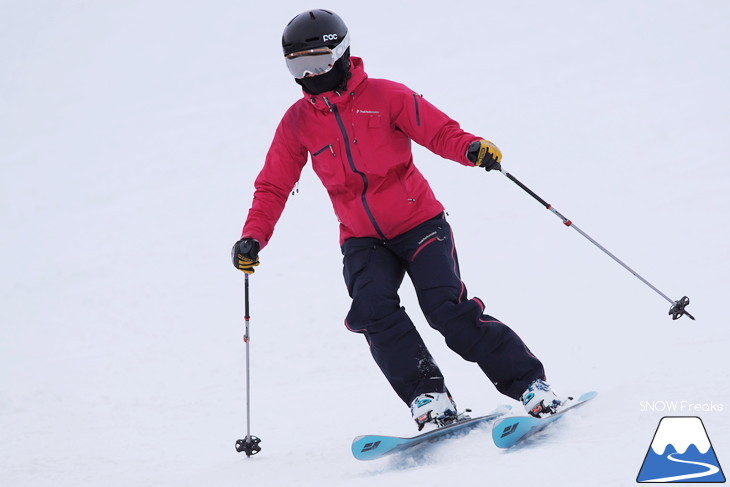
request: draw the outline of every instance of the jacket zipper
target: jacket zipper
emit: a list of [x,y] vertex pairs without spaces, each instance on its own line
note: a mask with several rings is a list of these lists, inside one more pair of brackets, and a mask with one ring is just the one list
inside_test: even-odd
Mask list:
[[343,136],[345,144],[345,150],[349,165],[352,171],[360,176],[363,181],[363,190],[361,194],[361,200],[364,207],[365,211],[375,230],[382,240],[387,240],[384,234],[377,223],[367,202],[366,195],[369,183],[366,174],[358,170],[354,163],[350,146],[349,138],[342,120],[336,105],[330,105],[330,108],[335,116],[337,122]]

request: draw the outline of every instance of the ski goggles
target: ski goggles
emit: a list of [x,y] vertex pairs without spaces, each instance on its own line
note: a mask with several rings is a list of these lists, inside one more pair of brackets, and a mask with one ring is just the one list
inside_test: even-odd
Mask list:
[[285,58],[287,66],[290,72],[295,78],[300,79],[309,76],[317,76],[329,72],[333,67],[336,61],[341,58],[350,45],[350,37],[348,32],[339,44],[333,48],[324,47],[300,51],[286,55]]

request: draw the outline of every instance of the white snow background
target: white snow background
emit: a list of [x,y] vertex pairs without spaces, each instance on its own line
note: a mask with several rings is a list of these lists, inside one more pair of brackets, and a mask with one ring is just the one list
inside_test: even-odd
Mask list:
[[[353,55],[363,56],[368,75],[402,81],[460,122],[465,129],[494,141],[503,150],[505,167],[673,299],[689,294],[697,321],[669,319],[669,304],[548,212],[503,176],[463,167],[415,147],[416,162],[448,209],[469,293],[485,299],[488,311],[513,327],[544,362],[554,388],[563,395],[598,389],[598,399],[525,448],[506,453],[493,446],[487,429],[404,456],[364,464],[351,458],[351,438],[364,433],[413,434],[410,416],[374,365],[364,340],[342,326],[350,302],[342,280],[336,221],[324,189],[308,165],[251,282],[252,433],[262,438],[262,453],[250,459],[234,451],[234,442],[245,435],[243,279],[228,257],[251,203],[253,184],[281,115],[302,94],[285,69],[279,40],[286,22],[306,8],[329,7],[298,2],[49,1],[3,2],[0,24],[0,263],[0,483],[4,486],[391,486],[415,482],[433,485],[505,485],[511,483],[612,486],[633,484],[660,418],[668,412],[641,412],[641,400],[724,404],[723,412],[676,411],[702,418],[721,464],[730,465],[729,383],[730,167],[730,4],[723,0],[679,1],[353,2],[330,5],[350,25]],[[482,413],[511,400],[499,395],[475,365],[462,361],[424,321],[408,281],[401,297],[446,376],[458,405]]]

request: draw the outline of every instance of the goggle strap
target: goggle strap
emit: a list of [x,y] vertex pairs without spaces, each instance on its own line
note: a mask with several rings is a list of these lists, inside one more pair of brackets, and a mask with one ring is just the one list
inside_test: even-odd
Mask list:
[[349,46],[351,41],[349,31],[348,32],[340,43],[332,51],[335,62],[342,57]]

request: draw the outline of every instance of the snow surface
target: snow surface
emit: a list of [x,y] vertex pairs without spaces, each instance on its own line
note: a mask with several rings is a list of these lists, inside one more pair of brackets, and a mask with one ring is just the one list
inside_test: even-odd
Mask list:
[[[488,311],[515,328],[544,363],[556,391],[565,394],[597,389],[600,396],[538,442],[506,454],[492,445],[488,429],[402,457],[370,463],[355,462],[349,451],[351,439],[365,433],[412,434],[409,413],[383,379],[362,339],[342,326],[349,302],[342,280],[336,221],[323,188],[308,166],[251,281],[252,433],[262,438],[262,452],[251,460],[234,451],[234,442],[245,435],[244,347],[242,341],[242,276],[231,267],[229,254],[250,204],[254,180],[281,115],[300,95],[281,59],[279,43],[284,24],[307,6],[299,2],[51,1],[5,2],[0,20],[0,205],[2,282],[0,286],[0,480],[3,486],[368,486],[428,482],[437,485],[502,485],[532,474],[568,485],[632,485],[664,411],[642,411],[642,400],[723,404],[723,411],[675,411],[673,415],[701,415],[720,462],[730,464],[728,295],[730,290],[730,165],[727,158],[730,135],[730,4],[723,0],[654,0],[519,2],[355,2],[333,6],[351,26],[354,54],[363,56],[370,76],[396,79],[421,93],[471,131],[495,141],[503,151],[505,167],[672,298],[689,294],[697,321],[669,319],[669,304],[540,206],[506,178],[450,163],[416,146],[416,162],[450,213],[467,288],[487,302]],[[404,284],[403,301],[443,370],[458,404],[481,413],[504,401],[475,365],[461,361],[422,320],[411,285]]]

